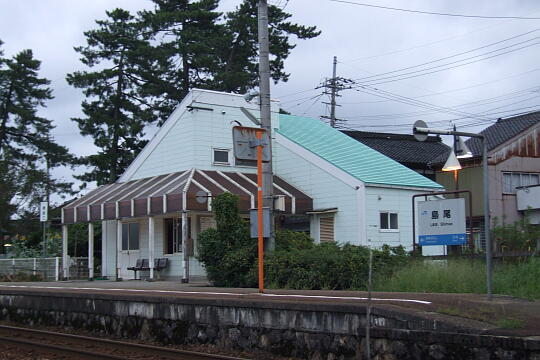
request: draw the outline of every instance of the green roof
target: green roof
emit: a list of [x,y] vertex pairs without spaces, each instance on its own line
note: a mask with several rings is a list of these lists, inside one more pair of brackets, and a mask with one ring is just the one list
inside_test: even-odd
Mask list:
[[280,126],[278,133],[308,150],[365,183],[397,186],[431,188],[442,188],[442,186],[386,156],[316,119],[305,117],[279,114]]

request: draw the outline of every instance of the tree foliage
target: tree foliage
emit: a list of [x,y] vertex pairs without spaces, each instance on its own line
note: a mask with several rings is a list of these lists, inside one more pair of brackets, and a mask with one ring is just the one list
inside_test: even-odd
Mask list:
[[[67,81],[75,87],[83,89],[86,99],[81,106],[86,117],[75,119],[83,135],[92,137],[99,150],[97,154],[86,157],[83,161],[93,169],[79,178],[85,181],[96,181],[100,184],[115,181],[146,143],[144,136],[146,125],[154,123],[161,125],[177,104],[193,87],[232,92],[243,92],[258,85],[258,55],[257,0],[245,0],[233,11],[224,14],[218,11],[219,0],[152,0],[156,7],[150,11],[140,11],[135,16],[122,9],[107,12],[107,19],[96,21],[97,29],[85,32],[87,45],[75,48],[82,56],[81,61],[94,71],[81,71],[68,74]],[[288,80],[289,76],[284,69],[284,63],[295,45],[290,38],[307,39],[318,36],[319,31],[314,27],[300,25],[290,21],[291,15],[274,6],[269,6],[269,32],[272,79],[276,82]]]
[[74,48],[82,56],[81,61],[94,71],[78,71],[67,75],[67,82],[77,88],[82,88],[86,98],[81,105],[85,118],[73,118],[78,125],[82,135],[91,136],[99,150],[97,154],[86,157],[83,161],[93,169],[79,177],[84,181],[96,181],[100,184],[114,182],[148,141],[144,139],[144,127],[158,118],[160,112],[155,94],[161,92],[155,88],[163,66],[158,54],[154,53],[137,20],[128,11],[117,9],[106,13],[109,19],[96,21],[99,28],[85,32],[87,45]]
[[0,51],[0,232],[8,230],[11,218],[16,215],[20,215],[25,211],[35,212],[39,201],[45,196],[53,192],[66,193],[71,192],[71,183],[49,178],[48,169],[72,164],[74,159],[65,147],[58,145],[51,136],[51,132],[54,127],[51,120],[39,116],[38,111],[46,106],[46,101],[53,98],[52,91],[49,87],[50,81],[45,78],[39,77],[40,61],[34,58],[31,50],[23,50],[11,58],[4,58]]

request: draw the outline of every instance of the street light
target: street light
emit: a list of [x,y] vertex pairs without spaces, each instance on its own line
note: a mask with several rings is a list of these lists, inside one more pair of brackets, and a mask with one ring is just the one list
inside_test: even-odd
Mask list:
[[492,290],[492,246],[490,236],[489,202],[489,189],[487,143],[485,136],[483,134],[471,133],[447,130],[434,129],[428,128],[426,123],[418,119],[413,126],[413,134],[418,141],[423,141],[427,138],[428,134],[433,134],[457,136],[462,136],[478,138],[482,141],[482,150],[483,186],[484,225],[486,244],[486,255],[487,299],[491,301],[493,297]]
[[452,148],[449,154],[449,156],[447,160],[442,169],[442,171],[454,171],[461,170],[462,168],[457,157],[456,156],[454,152],[454,148]]

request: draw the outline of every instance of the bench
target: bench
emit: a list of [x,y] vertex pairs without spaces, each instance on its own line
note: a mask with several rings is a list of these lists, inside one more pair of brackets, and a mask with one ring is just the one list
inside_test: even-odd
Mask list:
[[[150,270],[149,261],[149,259],[137,259],[136,264],[135,266],[129,267],[126,269],[133,271],[134,271],[134,278],[137,279],[137,271],[146,271]],[[155,258],[154,261],[154,270],[159,272],[164,269],[167,268],[168,264],[168,258]]]

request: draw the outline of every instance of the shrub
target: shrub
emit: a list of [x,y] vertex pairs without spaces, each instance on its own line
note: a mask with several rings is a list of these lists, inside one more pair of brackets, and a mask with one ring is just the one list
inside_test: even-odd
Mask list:
[[[368,273],[369,249],[361,246],[347,245],[341,246],[335,243],[327,243],[307,245],[307,242],[300,241],[301,247],[292,247],[286,250],[278,249],[265,259],[265,279],[273,287],[303,289],[330,289],[334,290],[353,289],[363,289],[367,288]],[[406,261],[407,255],[402,247],[393,248],[385,246],[380,250],[373,250],[373,273],[389,275],[398,266]]]
[[203,264],[206,270],[208,279],[216,286],[239,287],[251,287],[256,286],[257,277],[253,275],[253,269],[256,265],[257,249],[257,241],[250,238],[248,224],[239,216],[239,197],[230,193],[223,193],[213,200],[212,204],[217,226],[216,229],[208,229],[199,234],[198,258]]

